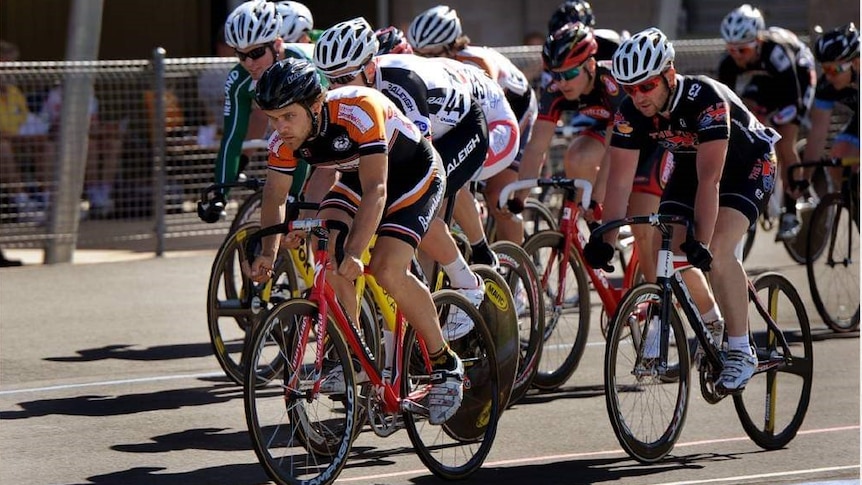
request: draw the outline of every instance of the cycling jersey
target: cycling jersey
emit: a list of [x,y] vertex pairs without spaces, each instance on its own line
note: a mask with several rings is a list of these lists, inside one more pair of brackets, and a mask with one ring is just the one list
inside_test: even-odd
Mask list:
[[515,66],[507,57],[492,48],[468,45],[456,53],[454,58],[458,61],[475,66],[484,71],[502,88],[509,103],[519,122],[523,120],[525,116],[534,116],[535,106],[531,112],[531,104],[535,103],[534,94],[531,88],[529,81],[520,69]]
[[439,158],[429,142],[395,104],[378,91],[367,87],[345,86],[327,92],[321,113],[319,133],[306,141],[295,151],[289,149],[274,132],[270,138],[268,169],[293,176],[302,158],[314,167],[338,170],[343,175],[321,202],[321,208],[338,208],[355,217],[362,197],[362,189],[358,174],[362,156],[384,153],[388,158],[386,207],[379,227],[378,234],[397,238],[417,247],[429,224],[439,208],[445,184],[445,176]]
[[[242,144],[247,135],[250,116],[254,106],[255,82],[247,70],[239,62],[228,74],[224,88],[224,105],[223,132],[220,146],[215,165],[215,183],[222,183],[235,181],[238,175],[240,155],[242,151]],[[312,60],[314,45],[306,43],[284,43],[283,54],[285,58],[289,57]],[[303,167],[303,176],[295,178],[293,186],[289,192],[293,195],[298,195],[305,179],[307,167]],[[325,77],[321,73],[319,76],[324,86],[327,86]]]
[[[776,125],[791,123],[799,123],[804,117],[811,103],[815,84],[814,60],[810,49],[791,32],[777,27],[772,27],[764,33],[764,37],[759,47],[758,59],[749,65],[740,68],[729,54],[725,54],[720,63],[718,80],[735,90],[742,98],[751,100],[761,108],[764,115],[771,114],[771,122]],[[738,81],[745,85],[738,87]]]
[[719,189],[719,205],[733,207],[747,216],[753,224],[774,187],[776,166],[773,146],[781,138],[774,130],[761,124],[730,88],[706,76],[688,76],[676,75],[677,86],[669,100],[669,118],[659,115],[648,117],[639,112],[630,98],[624,100],[615,116],[611,145],[619,148],[640,150],[654,141],[674,154],[675,166],[662,198],[661,210],[691,216],[697,185],[695,162],[699,144],[715,140],[728,140],[727,154]]
[[859,136],[860,132],[859,117],[859,73],[854,71],[855,79],[851,85],[838,91],[824,76],[820,76],[814,98],[814,106],[818,108],[831,111],[836,103],[844,105],[853,112],[847,124],[842,128],[840,133],[836,136],[836,140],[843,140],[851,143],[858,147],[860,141]]

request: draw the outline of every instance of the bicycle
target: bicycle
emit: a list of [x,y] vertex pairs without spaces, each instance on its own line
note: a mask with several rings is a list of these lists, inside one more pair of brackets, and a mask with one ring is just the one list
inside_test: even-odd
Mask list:
[[807,167],[828,168],[841,167],[841,174],[839,191],[824,195],[810,217],[807,238],[806,269],[809,287],[817,312],[832,331],[844,333],[858,329],[860,320],[859,281],[859,267],[853,260],[859,256],[859,172],[854,173],[854,167],[859,165],[859,157],[827,158],[820,161],[805,162],[788,167],[789,179],[794,181],[793,172]]
[[[406,327],[403,317],[398,310],[393,336],[393,355],[385,355],[382,361],[391,365],[382,366],[368,349],[336,298],[326,279],[323,262],[328,260],[328,228],[347,229],[341,222],[316,219],[303,219],[266,228],[255,234],[253,239],[294,230],[310,231],[317,239],[315,254],[314,283],[307,298],[293,299],[279,304],[255,330],[245,353],[246,384],[243,393],[247,423],[255,452],[268,475],[279,484],[331,483],[337,478],[346,461],[356,433],[358,408],[354,364],[368,376],[368,392],[362,397],[372,430],[379,436],[389,436],[398,429],[405,428],[421,460],[434,474],[447,479],[464,479],[480,467],[490,450],[496,433],[501,408],[497,359],[492,337],[477,309],[455,290],[441,290],[433,294],[441,321],[452,311],[466,312],[476,324],[470,334],[449,343],[465,363],[464,399],[457,413],[442,426],[431,426],[425,419],[428,410],[422,403],[430,387],[431,367],[427,349],[412,327]],[[344,393],[325,394],[320,391],[323,379],[338,368],[344,373]],[[280,375],[265,386],[250,385],[254,377],[275,361],[284,367]]]
[[[515,191],[537,186],[562,189],[564,195],[558,231],[550,230],[540,231],[529,238],[524,245],[524,249],[537,268],[545,297],[545,329],[543,354],[532,385],[543,390],[554,390],[569,379],[578,367],[587,343],[590,321],[590,281],[597,292],[604,306],[604,319],[612,315],[625,290],[633,285],[639,277],[639,262],[635,250],[628,259],[621,286],[615,286],[601,270],[588,268],[583,261],[583,246],[588,242],[578,220],[580,208],[590,202],[592,187],[587,180],[553,177],[538,179],[525,179],[508,185],[501,192],[501,201],[508,201],[508,195]],[[575,200],[577,188],[582,189],[581,204]]]
[[[693,302],[680,272],[691,268],[683,256],[673,256],[670,248],[673,225],[684,225],[691,236],[693,229],[686,217],[654,214],[626,218],[606,223],[595,230],[592,237],[599,237],[608,230],[627,224],[650,224],[660,231],[662,238],[656,283],[642,283],[630,289],[620,302],[610,324],[604,360],[604,378],[606,405],[615,436],[626,453],[637,461],[648,463],[659,461],[672,450],[682,431],[689,404],[690,360],[682,318],[686,318],[704,352],[698,367],[701,395],[713,405],[728,395],[715,385],[722,368],[721,342],[715,342]],[[804,419],[810,399],[813,377],[813,345],[807,314],[801,299],[790,281],[776,273],[765,273],[753,282],[748,280],[750,340],[758,358],[757,370],[745,388],[732,394],[735,408],[746,434],[759,446],[768,450],[782,448],[794,438]],[[672,367],[675,375],[667,379]]]

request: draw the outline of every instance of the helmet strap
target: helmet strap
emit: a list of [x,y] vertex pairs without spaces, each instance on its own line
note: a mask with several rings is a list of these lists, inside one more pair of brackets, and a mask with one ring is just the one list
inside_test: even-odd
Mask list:
[[[309,116],[311,120],[311,134],[310,138],[314,138],[319,134],[320,128],[320,117],[319,113],[312,112],[311,107],[314,103],[307,104],[303,103],[302,105],[305,109]],[[321,111],[323,108],[321,103],[321,105]]]
[[279,60],[279,56],[277,52],[274,48],[274,42],[267,45],[268,49],[269,49],[273,56],[274,61],[278,61]]
[[659,113],[664,113],[669,112],[670,108],[671,101],[673,98],[678,87],[678,83],[675,83],[675,87],[671,88],[670,84],[664,74],[663,72],[661,76],[663,82],[667,89],[668,96],[663,106],[659,111]]
[[365,68],[366,66],[367,67],[367,63],[363,68],[360,73],[362,77],[364,85],[367,87],[371,87],[373,83],[373,82],[370,77],[366,74]]

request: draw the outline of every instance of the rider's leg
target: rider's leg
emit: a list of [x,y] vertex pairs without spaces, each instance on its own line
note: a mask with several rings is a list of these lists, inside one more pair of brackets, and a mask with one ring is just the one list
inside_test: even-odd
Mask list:
[[[602,136],[591,130],[585,130],[583,134],[576,137],[570,145],[566,153],[564,161],[565,175],[569,178],[576,178],[585,179],[595,186],[596,178],[606,152],[607,144]],[[603,200],[604,192],[604,187],[594,187],[594,192],[592,198],[599,201]],[[578,189],[577,200],[581,199],[580,191]]]
[[[651,282],[656,281],[656,257],[660,242],[659,233],[651,226],[644,224],[637,224],[632,226],[632,232],[637,242],[636,247],[640,264],[640,269],[644,276],[646,281]],[[632,192],[629,199],[629,208],[628,215],[646,215],[658,212],[660,197],[652,194],[637,192]]]
[[458,249],[446,223],[441,218],[434,218],[420,244],[419,249],[434,260],[440,263],[445,271],[453,288],[477,288],[477,276],[469,268],[466,261]]
[[515,170],[506,169],[501,172],[488,179],[483,193],[488,211],[495,220],[497,225],[496,239],[515,242],[519,245],[523,243],[523,220],[519,217],[514,217],[511,213],[502,211],[498,207],[500,191],[507,185],[518,180],[518,175]]
[[453,218],[459,225],[468,239],[473,253],[472,258],[473,262],[484,264],[496,265],[496,257],[490,249],[485,235],[484,230],[474,196],[465,186],[458,190],[454,209]]
[[796,212],[796,200],[801,196],[800,192],[791,186],[787,168],[792,165],[800,162],[796,149],[796,144],[800,125],[793,123],[788,123],[775,128],[782,137],[775,145],[776,154],[779,161],[779,170],[784,189],[784,213],[780,221],[778,232],[776,236],[776,240],[790,240],[798,234],[800,225]]

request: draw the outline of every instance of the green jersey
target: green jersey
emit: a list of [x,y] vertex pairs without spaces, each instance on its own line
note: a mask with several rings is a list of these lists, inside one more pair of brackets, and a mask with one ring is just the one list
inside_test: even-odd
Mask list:
[[[250,116],[254,106],[255,82],[249,73],[238,63],[227,75],[224,90],[225,95],[224,104],[223,133],[219,150],[215,165],[215,183],[222,183],[235,181],[239,171],[239,162],[242,149],[242,144],[246,137],[248,130]],[[284,43],[284,57],[290,57],[304,59],[312,61],[314,45],[306,43]],[[291,190],[291,195],[298,195],[303,185],[308,172],[308,166],[302,161],[301,169],[296,172]],[[319,72],[320,80],[324,86],[328,85],[324,76]]]

